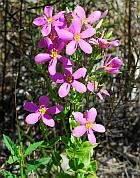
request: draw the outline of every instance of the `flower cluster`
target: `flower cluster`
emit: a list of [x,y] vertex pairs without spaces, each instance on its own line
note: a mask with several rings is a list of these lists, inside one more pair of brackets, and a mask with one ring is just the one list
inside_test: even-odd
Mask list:
[[[40,48],[44,48],[44,51],[40,53],[35,56],[35,62],[38,64],[45,63],[49,62],[48,67],[49,76],[51,81],[61,85],[58,91],[58,95],[62,98],[67,96],[71,91],[71,87],[80,93],[84,93],[88,90],[93,93],[97,93],[97,94],[102,101],[103,99],[102,93],[103,94],[110,96],[107,90],[102,87],[95,81],[86,81],[86,76],[89,75],[86,68],[82,66],[73,73],[73,68],[76,67],[76,62],[68,57],[80,50],[88,55],[93,53],[93,46],[102,48],[104,49],[118,46],[121,43],[117,40],[109,40],[104,37],[103,32],[101,36],[96,34],[96,30],[95,25],[100,20],[106,16],[108,11],[103,12],[97,11],[92,12],[87,18],[86,13],[82,7],[78,5],[73,12],[66,13],[64,10],[60,12],[53,16],[53,11],[51,7],[45,6],[43,15],[33,20],[33,22],[35,25],[40,27],[43,38],[39,41],[38,46]],[[39,100],[39,107],[35,104],[31,102],[26,102],[24,105],[24,109],[33,113],[28,115],[26,118],[26,122],[29,124],[34,124],[40,119],[48,126],[53,127],[55,124],[53,118],[50,116],[53,114],[57,114],[64,110],[62,106],[55,106],[48,108],[49,99],[45,96],[41,96]],[[82,125],[76,127],[73,132],[73,136],[77,137],[81,137],[87,131],[88,138],[91,144],[96,143],[96,139],[92,131],[103,132],[106,130],[102,125],[93,123],[97,114],[96,108],[92,108],[83,114],[79,112],[74,112],[74,117],[77,122]],[[115,74],[119,72],[120,67],[122,63],[118,57],[114,57],[108,56],[104,61],[104,65],[97,69],[99,71],[104,71],[108,73]],[[60,63],[62,67],[62,71],[58,73],[58,63]],[[64,52],[66,53],[66,56],[63,56]]]

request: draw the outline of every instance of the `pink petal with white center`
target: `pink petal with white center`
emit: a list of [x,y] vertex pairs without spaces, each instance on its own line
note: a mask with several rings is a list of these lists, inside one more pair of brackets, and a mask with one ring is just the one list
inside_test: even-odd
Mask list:
[[97,132],[101,132],[101,133],[105,132],[105,127],[103,125],[99,124],[92,124],[93,128],[92,129]]
[[33,20],[33,24],[35,24],[37,26],[41,26],[46,24],[47,22],[43,16],[41,17],[36,18]]
[[63,83],[60,87],[58,91],[58,93],[60,97],[64,97],[67,96],[70,90],[70,84],[65,82],[66,83]]
[[55,122],[54,122],[53,118],[52,118],[48,115],[46,114],[42,116],[42,120],[44,124],[48,126],[53,127],[55,126]]
[[65,40],[72,40],[74,35],[70,32],[66,30],[62,29],[57,29],[57,33],[60,39]]
[[41,30],[42,35],[44,36],[48,36],[50,34],[51,30],[51,24],[46,24],[46,26],[45,24]]
[[37,63],[41,63],[46,62],[51,59],[50,56],[50,54],[45,53],[41,53],[35,56],[35,62]]
[[82,83],[78,81],[74,80],[71,84],[72,84],[73,88],[79,92],[83,93],[86,92],[87,89],[85,85]]
[[101,89],[100,92],[104,93],[106,95],[110,96],[110,95],[107,90],[103,89]]
[[91,37],[96,33],[96,30],[93,28],[89,28],[87,29],[80,34],[80,37],[83,39]]
[[96,142],[96,138],[92,130],[91,129],[87,131],[88,135],[88,139],[91,144],[95,144]]
[[39,99],[39,104],[41,105],[45,105],[43,106],[47,107],[49,103],[49,98],[46,96],[41,96]]
[[74,12],[74,13],[78,15],[81,19],[86,17],[85,11],[82,7],[78,5],[75,9]]
[[85,134],[86,130],[87,132],[86,126],[82,126],[84,125],[75,127],[72,134],[74,135],[72,136],[79,137],[80,137]]
[[82,77],[84,78],[86,74],[86,70],[87,72],[86,68],[79,68],[78,70],[74,72],[72,76],[75,78],[73,79],[78,79]]
[[53,114],[57,114],[63,111],[64,107],[63,109],[63,106],[53,106],[47,109],[47,113]]
[[86,124],[86,120],[83,116],[83,113],[79,112],[74,112],[73,114],[76,121],[83,125]]
[[50,6],[46,6],[44,9],[44,13],[48,19],[49,18],[52,17],[52,8]]
[[56,73],[56,69],[57,59],[51,59],[50,64],[49,62],[48,70],[50,74],[51,75],[55,75]]
[[80,47],[85,53],[90,54],[92,53],[92,48],[90,44],[85,41],[81,39],[80,38],[79,43]]
[[100,19],[101,17],[101,12],[99,11],[93,11],[95,12],[91,13],[91,15],[87,18],[88,22],[92,24],[93,23],[94,23]]
[[40,118],[40,113],[38,112],[30,114],[26,117],[26,119],[25,120],[27,124],[35,124]]
[[75,54],[75,52],[77,48],[77,42],[73,40],[73,41],[70,42],[66,47],[66,54],[68,55],[72,55],[74,52]]
[[89,118],[87,118],[89,122],[94,122],[97,115],[97,110],[95,108],[91,108],[87,113],[87,117]]

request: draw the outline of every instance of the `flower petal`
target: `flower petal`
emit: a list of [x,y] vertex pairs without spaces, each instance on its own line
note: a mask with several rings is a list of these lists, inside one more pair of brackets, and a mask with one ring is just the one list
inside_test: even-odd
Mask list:
[[38,109],[38,107],[35,103],[31,102],[25,102],[24,105],[24,110],[31,112],[36,112]]
[[27,124],[35,124],[40,118],[40,113],[38,112],[30,114],[26,117],[26,119],[25,120]]
[[61,11],[59,12],[55,15],[53,17],[54,20],[56,20],[62,17],[63,19],[65,11]]
[[73,34],[70,32],[66,30],[62,29],[58,30],[57,29],[57,33],[60,39],[65,40],[72,40],[73,38]]
[[41,17],[36,18],[33,20],[33,24],[38,25],[36,26],[41,26],[47,23],[46,22],[46,21],[44,17],[43,16]]
[[82,19],[82,18],[86,16],[85,11],[82,7],[78,5],[75,9],[74,12],[75,13]]
[[60,105],[56,106],[53,106],[47,109],[47,113],[53,114],[57,114],[63,111],[64,107],[63,109],[63,106],[58,106]]
[[81,39],[80,38],[79,43],[80,47],[85,53],[90,54],[92,53],[92,48],[90,44],[85,41]]
[[44,9],[44,13],[47,17],[48,18],[52,17],[52,8],[50,6],[46,6]]
[[87,69],[86,71],[86,68],[79,68],[78,70],[74,72],[72,76],[75,78],[73,79],[78,79],[82,77],[85,77]]
[[42,39],[38,42],[38,48],[43,48],[51,46],[49,45],[52,44],[52,42],[50,38],[46,37]]
[[93,128],[91,128],[97,132],[101,132],[101,133],[105,132],[105,127],[103,125],[99,124],[92,124]]
[[79,92],[83,93],[86,92],[87,89],[85,85],[82,83],[78,81],[74,80],[72,83],[73,88]]
[[80,33],[81,31],[82,26],[81,19],[77,18],[74,18],[72,21],[70,29],[75,35]]
[[82,126],[84,125],[75,127],[72,134],[74,135],[72,136],[79,137],[80,137],[85,134],[86,130],[87,132],[86,126]]
[[100,92],[104,93],[106,95],[110,96],[109,92],[107,90],[103,89],[101,89]]
[[45,105],[43,106],[47,107],[49,103],[49,98],[46,96],[41,96],[39,99],[39,104],[41,105]]
[[51,59],[50,56],[50,54],[44,53],[39,53],[39,54],[35,56],[35,62],[38,63],[42,63],[47,61]]
[[92,129],[88,130],[88,139],[91,144],[95,144],[96,142],[96,138],[92,130],[90,130]]
[[87,87],[88,90],[92,92],[94,91],[94,86],[93,82],[88,82]]
[[98,91],[97,96],[101,99],[99,100],[104,100],[104,99],[101,93],[99,92]]
[[93,23],[94,23],[100,19],[101,17],[101,12],[99,11],[93,11],[95,12],[91,13],[91,15],[87,18],[88,22],[92,24]]
[[42,116],[42,120],[44,124],[48,126],[53,127],[55,126],[55,122],[54,122],[53,118],[52,118],[48,115],[46,114]]
[[45,24],[41,30],[43,36],[48,36],[50,34],[51,30],[51,24],[46,24],[46,26]]
[[87,115],[88,113],[88,121],[91,122],[95,121],[96,115],[97,117],[97,110],[95,108],[91,108],[88,112]]
[[80,37],[84,39],[84,38],[88,38],[93,36],[96,32],[97,31],[93,28],[89,28],[87,29],[80,34]]
[[74,40],[70,42],[66,47],[66,54],[69,55],[73,55],[71,54],[75,53],[76,49],[77,49],[77,45],[76,40],[75,42]]
[[58,91],[58,93],[60,97],[64,97],[67,96],[70,90],[70,84],[65,82],[66,83],[63,83],[60,87]]
[[56,74],[56,70],[57,58],[55,59],[51,59],[50,64],[49,62],[48,70],[50,74],[51,75],[55,75]]
[[53,82],[60,83],[64,83],[64,76],[60,73],[56,73],[55,75],[51,75],[50,78]]
[[79,112],[74,112],[73,114],[76,121],[83,125],[86,124],[86,120],[83,116],[83,113]]

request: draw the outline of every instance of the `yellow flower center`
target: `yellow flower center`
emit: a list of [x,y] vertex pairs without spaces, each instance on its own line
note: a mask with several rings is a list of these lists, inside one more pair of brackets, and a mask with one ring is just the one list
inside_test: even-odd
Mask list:
[[53,18],[51,17],[52,18],[47,18],[47,21],[50,25],[53,21]]
[[66,81],[70,83],[72,83],[73,79],[72,75],[70,74],[69,73],[66,77]]
[[86,19],[82,19],[82,24],[88,24],[88,21]]
[[54,59],[58,58],[58,50],[56,50],[55,47],[52,51],[51,57]]
[[93,128],[94,127],[90,124],[92,123],[86,123],[86,128],[89,129]]
[[46,108],[44,105],[41,105],[39,110],[40,114],[43,114],[41,115],[45,114],[47,109]]
[[74,37],[75,42],[76,41],[79,41],[80,39],[80,35],[76,34]]

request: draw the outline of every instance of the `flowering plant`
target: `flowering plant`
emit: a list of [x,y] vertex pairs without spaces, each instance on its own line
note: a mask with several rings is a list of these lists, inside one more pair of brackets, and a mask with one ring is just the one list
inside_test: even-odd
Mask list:
[[[34,25],[40,27],[42,38],[38,44],[38,48],[43,48],[44,51],[37,54],[34,59],[37,65],[47,65],[48,71],[46,71],[47,79],[49,87],[49,91],[44,91],[43,96],[39,96],[39,106],[32,102],[26,101],[24,104],[24,110],[31,112],[25,119],[26,123],[30,125],[39,124],[44,140],[40,142],[33,143],[24,151],[22,144],[17,148],[14,145],[16,152],[12,153],[13,162],[18,161],[21,167],[21,177],[26,177],[34,171],[38,174],[50,178],[54,173],[57,178],[69,177],[82,178],[98,177],[96,175],[96,161],[93,157],[94,153],[93,150],[98,144],[99,138],[96,142],[96,132],[105,133],[105,127],[101,124],[98,123],[97,106],[97,100],[100,99],[104,102],[105,96],[110,96],[109,92],[106,89],[103,80],[108,74],[118,74],[122,63],[121,59],[118,57],[107,56],[108,49],[116,47],[121,43],[117,40],[111,40],[111,34],[104,31],[101,26],[108,11],[103,12],[97,11],[92,12],[87,18],[84,9],[78,5],[74,11],[68,12],[62,11],[52,16],[52,8],[48,6],[45,7],[43,15],[34,19],[33,21]],[[56,135],[52,138],[48,138],[48,127],[57,127],[62,121],[65,131],[64,135]],[[29,155],[38,148],[44,157],[36,161],[31,159]],[[58,104],[55,106],[48,107],[49,99]],[[41,165],[46,166],[44,170],[45,172],[38,173],[38,169],[41,169]],[[66,165],[66,159],[68,164],[67,168],[64,168],[63,161]],[[95,96],[93,101],[89,107],[92,96]],[[19,148],[20,154],[16,156],[17,153]],[[82,103],[84,98],[87,103]],[[97,115],[97,123],[94,121]],[[5,135],[5,143],[8,138]],[[56,114],[55,118],[51,117]],[[45,151],[49,149],[51,151]]]

